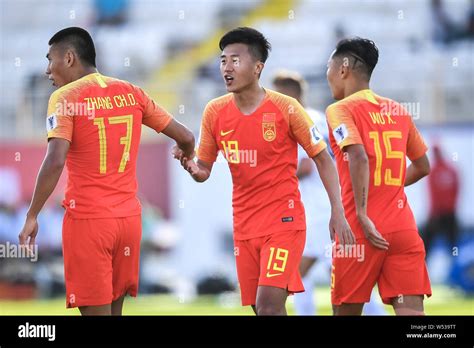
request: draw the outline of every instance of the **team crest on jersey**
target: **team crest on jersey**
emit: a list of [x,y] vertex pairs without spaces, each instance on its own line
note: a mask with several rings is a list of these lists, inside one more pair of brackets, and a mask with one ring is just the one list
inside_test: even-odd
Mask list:
[[276,132],[275,113],[264,113],[263,115],[262,124],[263,136],[264,140],[268,141],[269,142],[274,141],[276,138]]
[[51,131],[57,127],[57,118],[55,113],[54,113],[47,117],[46,124],[46,128],[48,132]]

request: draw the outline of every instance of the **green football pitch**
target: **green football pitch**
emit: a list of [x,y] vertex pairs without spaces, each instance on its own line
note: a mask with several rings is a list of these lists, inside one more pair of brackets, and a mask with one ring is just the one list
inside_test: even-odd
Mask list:
[[[134,298],[126,298],[123,315],[254,315],[250,307],[241,307],[238,292],[221,296],[201,296],[188,300],[170,295],[145,295]],[[433,296],[425,301],[425,311],[427,315],[474,315],[474,297],[468,297],[460,292],[444,286],[434,286],[433,291]],[[30,300],[14,301],[0,300],[0,315],[79,315],[79,311],[75,309],[65,309],[65,298],[49,300]],[[328,287],[316,287],[315,299],[318,304],[318,314],[323,315],[331,315],[330,292]],[[294,314],[292,299],[290,296],[287,307],[289,314]],[[390,306],[386,306],[387,314],[392,315],[393,311]]]

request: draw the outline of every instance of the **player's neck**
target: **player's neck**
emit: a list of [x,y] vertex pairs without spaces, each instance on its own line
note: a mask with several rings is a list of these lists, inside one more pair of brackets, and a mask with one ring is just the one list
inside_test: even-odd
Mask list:
[[236,105],[241,112],[246,115],[252,114],[259,106],[265,97],[266,91],[257,83],[242,91],[237,93],[233,93]]
[[97,73],[98,72],[97,68],[93,67],[85,67],[87,68],[82,68],[77,70],[72,73],[71,80],[74,81],[75,81],[83,77],[93,73]]
[[369,84],[368,82],[362,81],[355,81],[352,83],[347,84],[344,90],[344,98],[348,97],[349,96],[362,90],[369,89],[370,89]]

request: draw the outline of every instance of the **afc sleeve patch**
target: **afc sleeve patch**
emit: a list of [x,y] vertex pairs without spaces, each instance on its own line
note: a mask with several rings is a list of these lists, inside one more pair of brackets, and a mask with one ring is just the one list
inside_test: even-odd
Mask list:
[[343,123],[341,124],[333,130],[333,134],[337,144],[339,145],[339,144],[347,138],[349,134],[346,125]]
[[315,125],[311,127],[310,132],[311,130],[311,135],[312,141],[314,144],[318,144],[322,139],[323,141],[323,137],[321,134],[318,130],[316,126],[317,125]]
[[56,114],[52,113],[54,114],[49,115],[46,120],[46,126],[47,132],[49,132],[53,130],[57,127],[57,119]]

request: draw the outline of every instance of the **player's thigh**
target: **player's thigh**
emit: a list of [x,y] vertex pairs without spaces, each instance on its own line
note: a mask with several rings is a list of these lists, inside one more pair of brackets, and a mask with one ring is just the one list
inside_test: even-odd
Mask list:
[[256,305],[256,301],[258,282],[260,271],[260,263],[258,249],[259,251],[259,246],[262,242],[262,237],[249,240],[234,240],[234,251],[236,263],[237,275],[240,287],[241,295],[241,301],[243,306],[250,305]]
[[345,303],[352,304],[362,304],[370,301],[370,297],[373,289],[379,277],[386,254],[386,251],[374,248],[366,238],[358,238],[355,245],[342,245],[337,241],[332,250],[333,258],[331,277],[331,300],[333,305],[338,306]]
[[[412,303],[417,304],[418,300],[406,302],[407,296],[414,296],[423,298],[424,295],[431,296],[431,287],[425,260],[426,255],[423,241],[416,230],[410,230],[391,233],[388,239],[390,243],[388,254],[384,263],[378,284],[381,297],[385,304],[396,304],[401,307],[411,306]],[[418,310],[421,307],[417,305]]]
[[333,314],[336,316],[358,316],[362,314],[364,303],[344,303],[340,305],[334,305],[333,308]]
[[112,305],[108,304],[107,305],[91,306],[83,306],[79,307],[82,316],[110,316],[111,314],[111,306]]
[[109,219],[73,219],[65,215],[63,226],[63,246],[66,292],[67,298],[67,307],[90,306],[104,305],[112,303],[112,256],[116,230],[117,226]]
[[258,286],[257,295],[256,309],[258,315],[286,315],[285,305],[288,294],[287,290],[281,288],[269,286]]
[[392,298],[391,302],[394,309],[396,315],[424,315],[424,296],[420,295],[405,295],[400,297]]
[[303,229],[298,231],[289,231],[281,232],[266,236],[265,240],[260,251],[260,271],[259,286],[267,286],[285,289],[290,293],[305,291],[304,289],[299,271],[299,267],[301,260],[304,247],[306,234]]
[[111,315],[116,316],[121,316],[122,314],[123,305],[124,301],[125,295],[124,295],[114,300],[111,305]]
[[136,296],[138,289],[139,275],[140,245],[142,232],[141,215],[119,218],[118,217],[117,222],[119,226],[116,242],[114,247],[112,267],[113,265],[113,300],[116,301],[121,297],[128,293],[132,296]]

